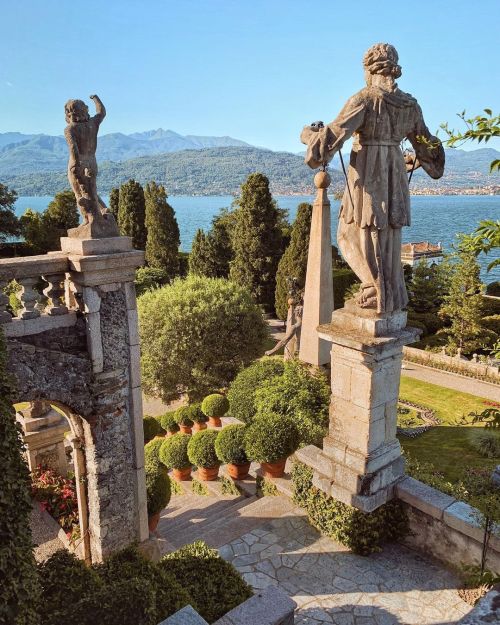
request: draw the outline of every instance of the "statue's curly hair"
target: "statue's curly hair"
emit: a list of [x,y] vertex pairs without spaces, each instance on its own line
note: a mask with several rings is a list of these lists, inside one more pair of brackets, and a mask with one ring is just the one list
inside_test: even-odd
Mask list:
[[401,67],[398,63],[399,58],[395,47],[386,43],[377,43],[368,49],[363,58],[363,64],[366,70],[371,74],[380,74],[386,76],[390,76],[396,79],[400,77],[402,73]]
[[74,122],[88,121],[89,117],[89,111],[87,105],[82,100],[76,99],[71,99],[66,102],[65,107],[65,118],[67,123]]

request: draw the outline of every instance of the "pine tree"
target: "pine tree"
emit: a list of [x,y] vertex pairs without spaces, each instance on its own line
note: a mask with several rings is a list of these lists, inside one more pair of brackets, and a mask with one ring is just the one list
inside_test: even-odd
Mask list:
[[409,307],[412,311],[425,313],[438,311],[437,310],[443,302],[444,297],[448,291],[451,270],[448,261],[443,261],[440,265],[430,264],[422,258],[413,269],[408,291],[409,299]]
[[289,291],[289,283],[290,279],[295,278],[295,284],[300,291],[304,291],[305,285],[312,210],[312,205],[308,203],[301,203],[298,207],[296,218],[292,227],[290,242],[279,262],[276,278],[275,305],[277,314],[279,318],[283,319],[287,318]]
[[211,229],[206,233],[202,230],[198,230],[194,239],[189,259],[189,269],[192,274],[208,277],[216,277],[227,278],[229,274],[229,266],[232,259],[233,255],[230,233],[235,220],[234,212],[230,212],[223,208],[222,211],[213,219]]
[[173,279],[179,272],[179,256],[180,234],[178,225],[173,208],[168,204],[166,191],[163,186],[158,186],[155,182],[151,182],[146,185],[145,194],[145,221],[147,233],[146,254],[146,261],[150,267],[163,270],[169,279]]
[[109,197],[109,205],[108,209],[110,213],[112,213],[118,224],[119,202],[119,188],[112,188]]
[[0,456],[0,472],[2,483],[0,501],[0,526],[1,546],[0,569],[0,623],[8,623],[14,625],[34,625],[38,622],[36,612],[39,590],[31,539],[30,524],[31,502],[29,494],[30,484],[28,468],[22,454],[23,446],[20,427],[15,418],[12,382],[7,370],[6,346],[3,331],[0,330],[0,438],[2,449]]
[[139,183],[132,179],[120,186],[119,197],[118,221],[121,235],[131,237],[135,249],[145,250],[147,237],[147,233],[145,223],[145,200],[143,187]]
[[453,351],[459,348],[466,353],[470,353],[481,347],[480,335],[484,331],[481,325],[484,287],[480,279],[480,267],[473,251],[459,248],[455,255],[455,261],[452,271],[448,294],[443,298],[444,302],[439,311],[439,316],[449,321],[451,325],[444,330],[448,336],[448,344]]
[[0,184],[0,241],[4,240],[9,236],[14,236],[20,234],[20,225],[15,213],[14,207],[17,197],[17,193],[1,183]]
[[247,288],[252,294],[256,302],[262,305],[267,312],[272,312],[274,308],[274,297],[276,285],[276,274],[279,260],[283,251],[283,236],[280,226],[280,214],[269,190],[269,179],[261,173],[254,173],[250,175],[242,186],[241,195],[238,201],[237,217],[232,236],[232,242],[235,258],[231,261],[230,278],[237,283]]

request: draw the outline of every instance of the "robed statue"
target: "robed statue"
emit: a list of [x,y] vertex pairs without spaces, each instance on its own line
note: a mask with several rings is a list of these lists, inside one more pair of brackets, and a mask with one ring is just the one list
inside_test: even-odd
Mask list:
[[[335,120],[325,126],[321,123],[305,127],[300,138],[307,146],[306,162],[312,169],[326,165],[353,134],[354,140],[347,175],[347,182],[340,209],[337,239],[339,248],[344,258],[361,281],[361,289],[355,300],[358,306],[385,313],[405,308],[408,302],[401,261],[401,227],[410,225],[410,199],[407,173],[421,166],[434,180],[443,176],[445,158],[444,149],[426,127],[419,104],[415,98],[399,89],[395,80],[402,75],[397,52],[391,44],[379,43],[368,49],[363,60],[367,86],[349,99]],[[410,142],[416,154],[404,156],[400,144],[406,137]]]
[[109,212],[97,192],[97,163],[96,159],[97,137],[99,127],[106,114],[105,108],[97,94],[89,97],[95,102],[96,114],[91,117],[87,106],[82,100],[69,100],[65,105],[65,116],[67,124],[64,133],[69,149],[68,178],[76,199],[78,207],[83,217],[83,222],[80,226],[69,231],[67,236],[79,238],[99,238],[119,236],[117,225],[113,215]]

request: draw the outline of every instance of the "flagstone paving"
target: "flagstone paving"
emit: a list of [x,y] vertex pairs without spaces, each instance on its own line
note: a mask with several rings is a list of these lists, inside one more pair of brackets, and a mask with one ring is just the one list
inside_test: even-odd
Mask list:
[[270,585],[277,585],[288,593],[298,604],[295,623],[301,625],[453,625],[473,608],[460,599],[457,592],[458,580],[452,573],[438,564],[407,548],[397,544],[387,545],[381,553],[365,557],[354,555],[349,550],[317,532],[297,510],[298,516],[291,514],[268,522],[220,548],[221,556],[234,564],[246,580],[256,591]]

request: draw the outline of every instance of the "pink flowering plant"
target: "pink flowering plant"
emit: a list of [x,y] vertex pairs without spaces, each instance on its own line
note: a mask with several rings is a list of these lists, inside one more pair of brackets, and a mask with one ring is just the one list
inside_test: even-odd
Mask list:
[[53,469],[46,467],[38,466],[32,474],[32,482],[31,491],[32,497],[38,501],[43,509],[47,511],[51,516],[57,520],[59,524],[65,531],[70,541],[74,541],[77,537],[79,533],[78,503],[77,498],[75,477],[70,477],[66,478],[56,473]]

